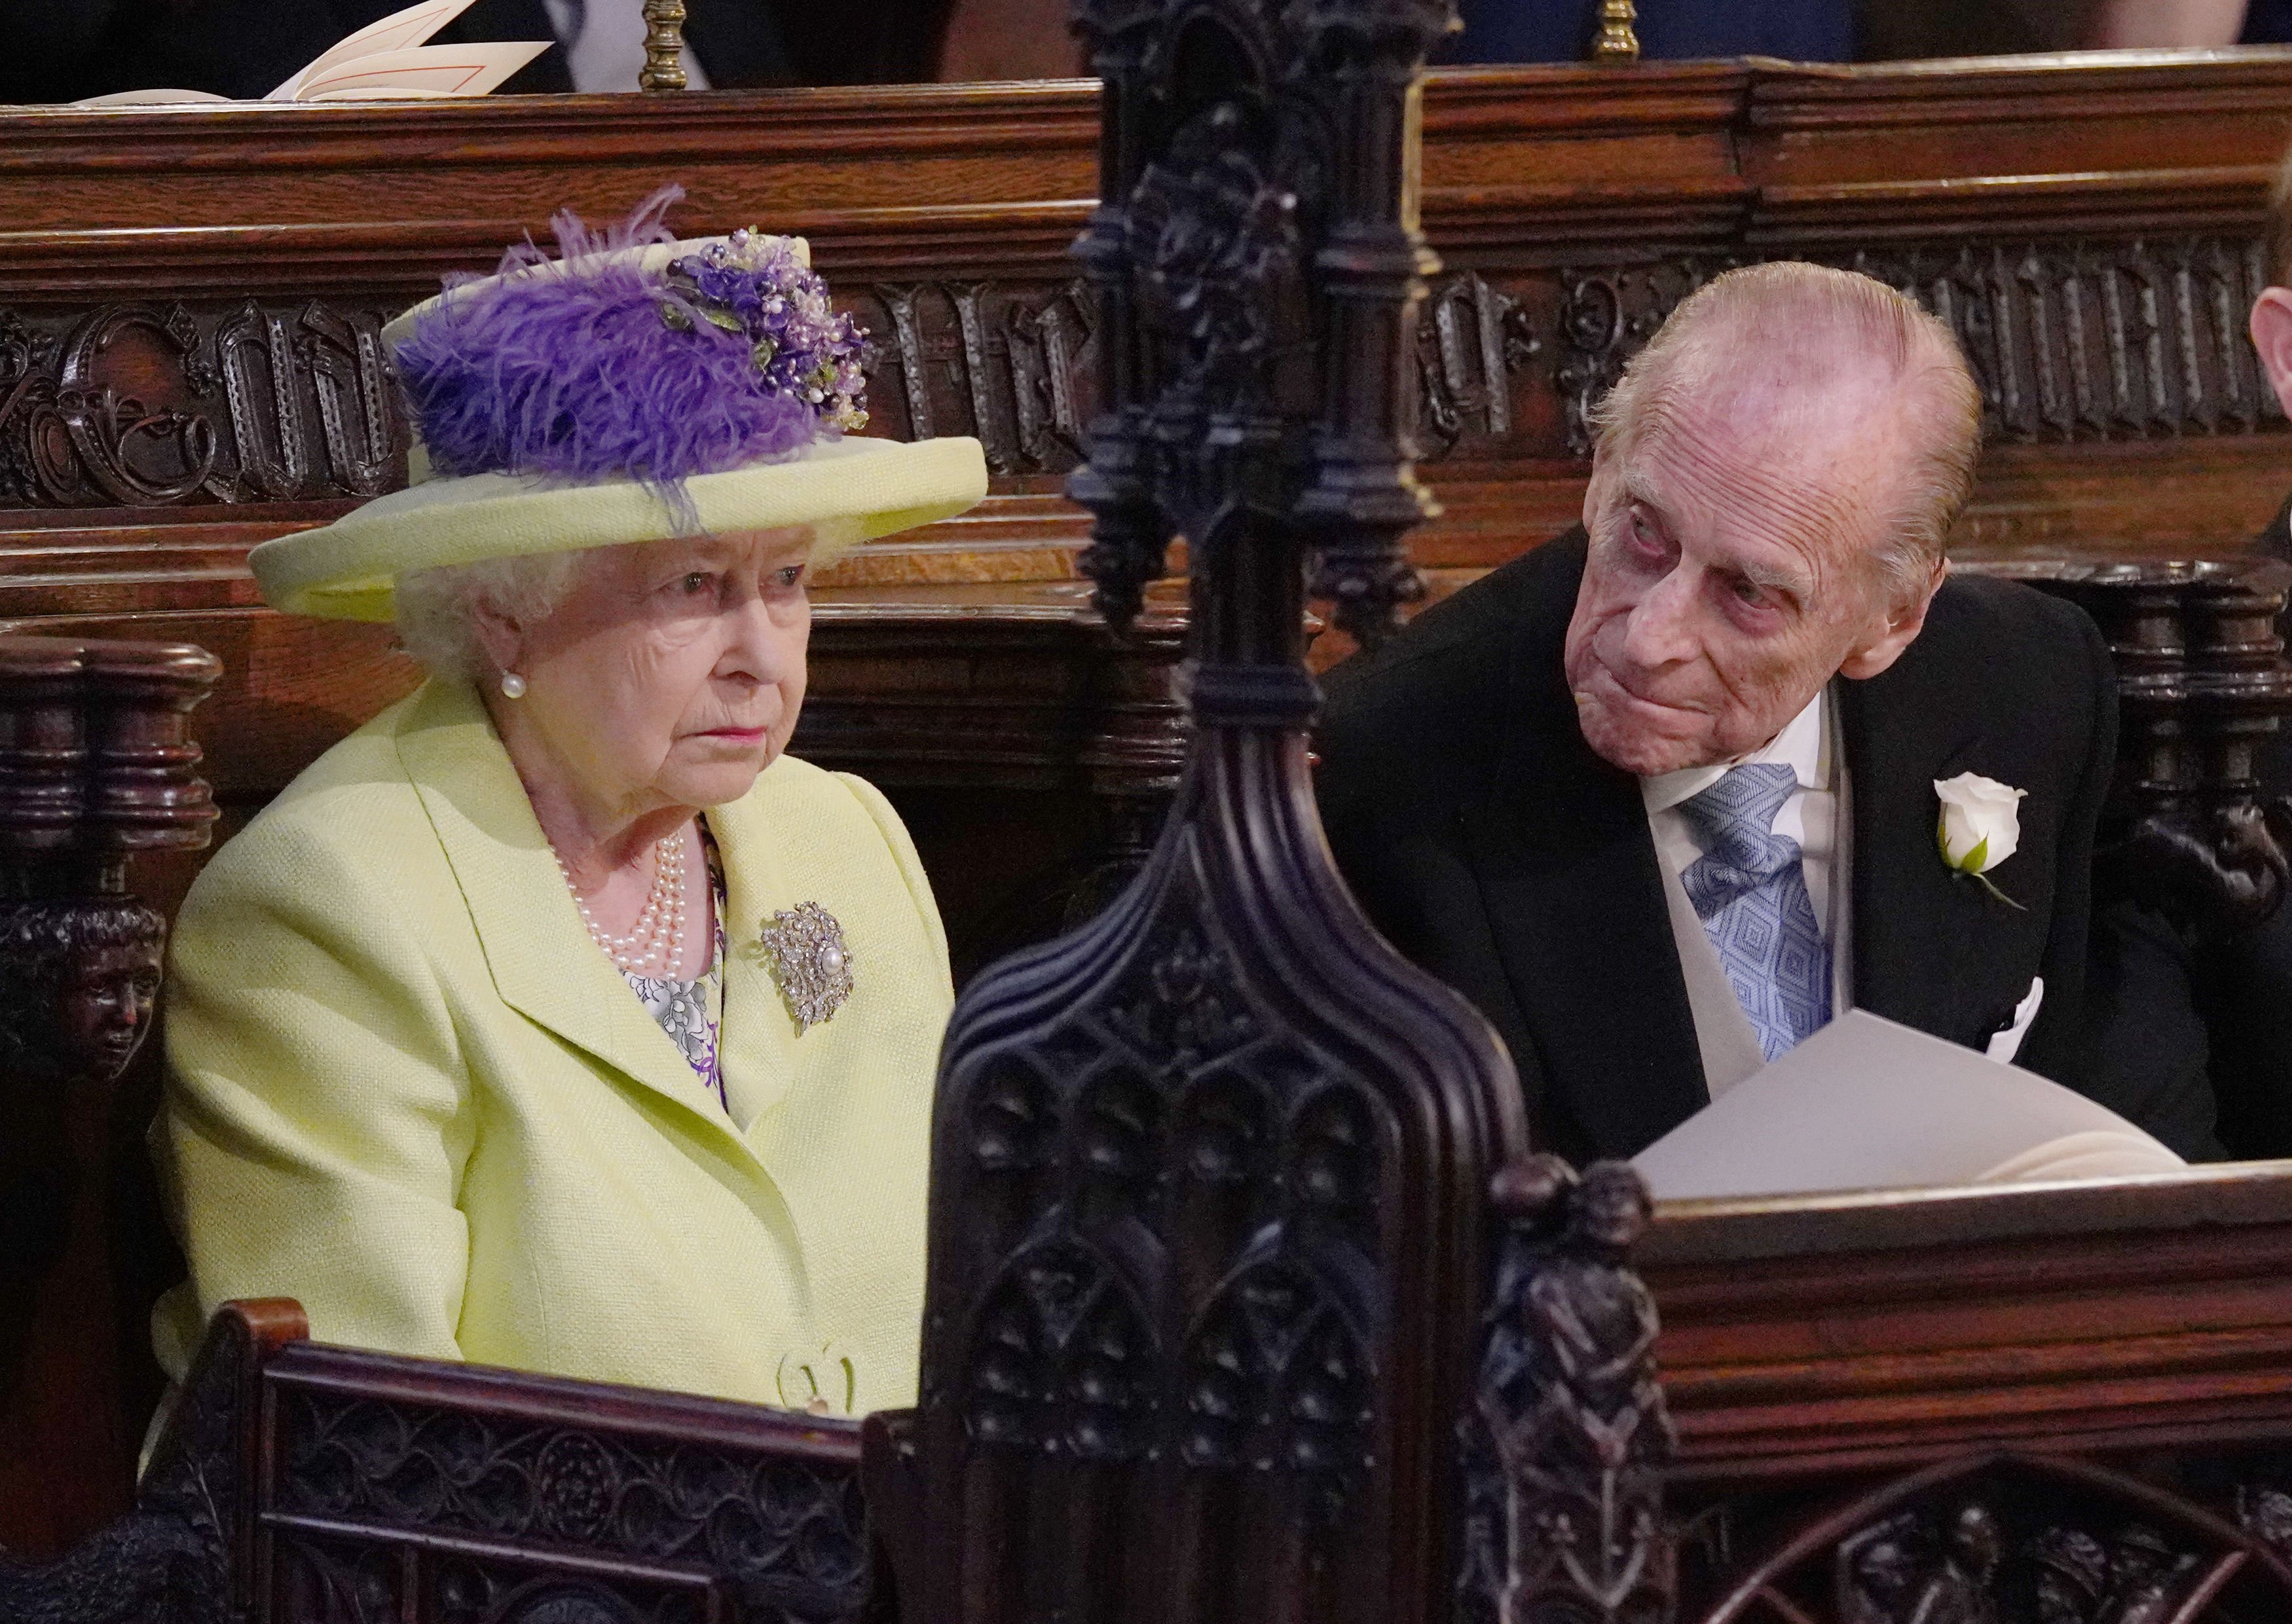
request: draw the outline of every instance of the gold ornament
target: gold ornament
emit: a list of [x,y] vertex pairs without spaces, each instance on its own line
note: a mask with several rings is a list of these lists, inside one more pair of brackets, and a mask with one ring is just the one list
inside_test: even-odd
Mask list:
[[1635,33],[1636,8],[1634,0],[1602,0],[1599,30],[1593,49],[1593,60],[1602,63],[1626,63],[1638,61],[1642,50]]
[[684,91],[688,86],[687,76],[680,58],[683,44],[682,29],[687,17],[683,0],[644,0],[642,13],[646,26],[646,62],[640,74],[641,89],[650,92]]

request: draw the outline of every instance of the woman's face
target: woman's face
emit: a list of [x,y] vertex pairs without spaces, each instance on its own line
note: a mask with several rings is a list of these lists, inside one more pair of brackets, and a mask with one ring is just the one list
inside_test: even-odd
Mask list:
[[804,696],[810,610],[804,574],[813,538],[808,527],[674,539],[597,550],[582,556],[561,603],[545,618],[524,626],[488,625],[488,640],[498,662],[525,678],[528,691],[514,705],[518,728],[539,745],[563,789],[599,812],[634,816],[664,807],[706,807],[737,801],[787,745]]

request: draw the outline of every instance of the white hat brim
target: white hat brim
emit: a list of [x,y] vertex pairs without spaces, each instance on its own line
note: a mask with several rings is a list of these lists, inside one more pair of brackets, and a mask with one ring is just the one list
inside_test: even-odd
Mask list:
[[[401,574],[489,559],[670,539],[681,532],[659,495],[633,480],[563,486],[514,474],[487,474],[433,479],[375,499],[327,526],[274,538],[253,548],[248,560],[267,603],[286,613],[387,623],[394,618],[394,580]],[[959,514],[985,497],[989,473],[977,439],[949,437],[913,442],[854,438],[821,441],[795,458],[692,477],[684,481],[703,531],[719,534],[809,525],[816,535],[812,562],[824,565],[859,543]]]

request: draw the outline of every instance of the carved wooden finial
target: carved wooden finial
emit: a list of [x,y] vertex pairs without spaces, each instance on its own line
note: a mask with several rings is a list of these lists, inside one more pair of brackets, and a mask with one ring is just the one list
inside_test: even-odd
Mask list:
[[184,736],[187,713],[204,699],[220,675],[220,663],[206,651],[188,645],[35,637],[0,638],[0,882],[10,895],[77,890],[117,891],[125,855],[140,851],[204,847],[217,813],[207,788],[194,773],[200,750]]
[[682,0],[644,0],[643,17],[647,26],[645,65],[640,75],[640,86],[646,92],[675,92],[688,89],[688,80],[681,58],[683,44],[682,30],[687,15]]
[[1633,0],[1602,0],[1597,33],[1592,52],[1593,61],[1602,63],[1626,63],[1638,61],[1642,48],[1635,32],[1636,7]]
[[1306,580],[1364,643],[1392,625],[1417,583],[1403,539],[1434,507],[1414,475],[1415,343],[1433,258],[1417,229],[1417,102],[1423,59],[1453,20],[1448,0],[1204,8],[1193,0],[1078,0],[1077,18],[1105,86],[1099,199],[1078,251],[1095,301],[1101,411],[1069,492],[1094,514],[1085,568],[1107,620],[1126,627],[1182,537],[1190,577],[1189,764],[1175,807],[1137,878],[1078,932],[989,967],[969,983],[944,1040],[935,1113],[927,1295],[912,1450],[884,1459],[868,1491],[914,1513],[892,1589],[911,1624],[988,1624],[1054,1612],[1081,1619],[1282,1615],[1291,1624],[1378,1624],[1429,1618],[1455,1483],[1442,1444],[1469,1409],[1484,1305],[1488,1178],[1523,1154],[1516,1078],[1485,1022],[1386,945],[1357,910],[1315,820],[1305,747],[1319,694],[1303,661]]
[[[205,699],[221,674],[215,658],[192,646],[37,637],[0,638],[0,1077],[56,1085],[84,1076],[109,1081],[124,1069],[146,1034],[160,969],[165,923],[158,914],[126,895],[126,861],[136,852],[204,847],[218,813],[207,785],[194,773],[201,752],[186,736],[187,713]],[[26,1131],[22,1121],[0,1118],[0,1135]]]

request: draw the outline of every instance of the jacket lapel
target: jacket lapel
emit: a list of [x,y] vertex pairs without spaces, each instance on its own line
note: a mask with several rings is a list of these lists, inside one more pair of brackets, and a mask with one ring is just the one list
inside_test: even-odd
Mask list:
[[[2044,914],[2019,913],[1948,868],[1938,851],[1939,802],[1933,785],[1966,770],[2012,779],[1994,757],[1981,717],[1968,715],[1960,684],[1935,681],[1917,644],[1893,670],[1873,680],[1836,683],[1847,771],[1852,775],[1853,998],[1858,1006],[1920,1030],[1979,1048],[2028,991],[2035,952],[2017,950],[2026,921]],[[2031,908],[2045,908],[2050,898],[2020,898]],[[2010,894],[2013,877],[2001,870],[1997,881]]]
[[475,692],[466,684],[434,678],[418,698],[398,737],[399,757],[418,793],[462,891],[498,992],[506,1004],[622,1075],[698,1118],[709,1132],[739,1142],[721,1106],[603,954],[593,946],[517,776]]
[[1584,741],[1563,675],[1562,643],[1574,594],[1572,579],[1556,614],[1524,616],[1507,667],[1511,711],[1518,718],[1486,794],[1462,809],[1467,854],[1482,892],[1499,959],[1536,1046],[1548,1096],[1540,1113],[1572,1119],[1600,1156],[1634,1155],[1707,1103],[1699,1052],[1638,780],[1600,759]]
[[724,864],[726,886],[724,1012],[719,1050],[729,1103],[753,1138],[757,1123],[787,1095],[795,1075],[794,1022],[761,955],[758,941],[762,920],[795,901],[775,859],[768,820],[751,797],[706,814]]

